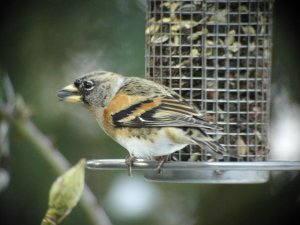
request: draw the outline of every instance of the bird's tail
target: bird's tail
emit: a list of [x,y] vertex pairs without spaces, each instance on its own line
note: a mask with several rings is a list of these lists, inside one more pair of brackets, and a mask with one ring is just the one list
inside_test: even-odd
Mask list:
[[228,151],[225,147],[218,143],[218,139],[220,139],[221,135],[217,135],[219,136],[208,134],[209,130],[210,132],[214,129],[208,130],[207,130],[191,128],[191,129],[187,131],[191,134],[190,137],[193,143],[200,146],[202,150],[206,150],[210,153],[211,153],[213,158],[217,159],[221,159],[225,156],[231,156]]
[[216,141],[212,139],[208,139],[209,137],[204,138],[206,139],[198,139],[192,138],[193,141],[203,149],[207,150],[210,154],[211,153],[214,158],[219,159],[223,159],[224,156],[230,156],[230,155],[227,151],[227,149]]

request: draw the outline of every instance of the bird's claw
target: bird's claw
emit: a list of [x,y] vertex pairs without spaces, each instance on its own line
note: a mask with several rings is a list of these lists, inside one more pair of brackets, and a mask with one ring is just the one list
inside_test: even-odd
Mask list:
[[167,162],[169,159],[169,155],[164,155],[166,156],[161,156],[160,159],[157,169],[158,171],[158,175],[162,175],[162,168],[165,162]]
[[132,168],[133,164],[136,160],[137,158],[133,156],[128,156],[127,158],[126,156],[125,162],[128,167],[128,176],[132,176]]

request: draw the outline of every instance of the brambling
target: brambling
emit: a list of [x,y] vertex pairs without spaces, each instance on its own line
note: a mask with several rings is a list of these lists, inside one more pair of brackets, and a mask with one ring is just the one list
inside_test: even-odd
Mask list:
[[222,158],[222,155],[226,154],[226,149],[206,133],[209,132],[219,130],[215,125],[207,121],[205,115],[175,92],[167,87],[149,80],[135,77],[127,77],[111,72],[101,71],[97,71],[86,74],[82,77],[75,80],[73,84],[68,85],[58,92],[58,97],[61,101],[70,102],[79,102],[91,112],[95,117],[101,128],[118,143],[128,150],[129,154],[128,163],[130,176],[132,164],[136,158],[151,159],[161,156],[161,161],[159,165],[159,172],[162,165],[170,154],[183,148],[188,145],[197,145],[208,150],[216,158]]

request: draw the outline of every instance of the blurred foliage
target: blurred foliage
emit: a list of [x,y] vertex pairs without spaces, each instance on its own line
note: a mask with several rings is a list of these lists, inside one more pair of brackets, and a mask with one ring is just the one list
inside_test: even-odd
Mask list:
[[[33,121],[55,144],[65,157],[73,164],[81,158],[124,158],[127,153],[102,132],[93,118],[79,106],[63,104],[56,100],[56,91],[83,73],[97,69],[109,70],[129,75],[144,76],[144,21],[143,1],[123,0],[99,1],[61,1],[57,0],[47,1],[31,1],[13,0],[1,4],[0,23],[0,70],[10,75],[15,89],[29,105]],[[280,180],[276,177],[268,183],[256,185],[207,185],[185,184],[153,184],[161,193],[158,206],[142,218],[135,218],[123,220],[116,216],[117,209],[108,213],[114,224],[162,224],[166,225],[193,224],[286,224],[298,224],[300,186],[300,178],[297,173],[292,180],[285,172]],[[8,187],[0,193],[0,221],[1,225],[28,224],[39,224],[46,210],[48,191],[57,174],[53,169],[28,141],[22,138],[13,128],[10,134],[10,157],[0,161],[10,173],[11,179]],[[275,8],[273,81],[278,83],[277,88],[286,85],[294,99],[300,102],[299,81],[299,19],[294,5],[285,1],[276,1]],[[86,180],[97,197],[98,201],[106,208],[105,198],[117,176],[126,176],[126,171],[86,171]],[[61,224],[91,224],[82,210],[76,207],[72,214]],[[134,176],[140,178],[142,173],[136,172]]]

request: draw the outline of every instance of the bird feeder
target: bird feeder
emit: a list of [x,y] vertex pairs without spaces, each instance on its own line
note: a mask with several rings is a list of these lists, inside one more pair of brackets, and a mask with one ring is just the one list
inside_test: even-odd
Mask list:
[[[269,145],[270,141],[268,132],[270,123],[270,97],[272,34],[272,22],[273,0],[148,0],[146,14],[146,78],[165,85],[173,89],[192,104],[196,105],[201,111],[206,112],[207,119],[222,128],[222,133],[213,132],[209,134],[226,148],[229,154],[236,157],[225,156],[222,160],[217,161],[203,148],[196,146],[190,146],[171,155],[171,162],[165,163],[162,174],[158,174],[154,169],[158,163],[140,160],[134,164],[135,168],[143,169],[146,179],[154,181],[210,183],[259,183],[268,181],[270,170],[286,170],[299,169],[299,163],[272,162],[268,161],[268,155],[271,150]],[[104,168],[109,169],[124,168],[124,160],[92,161],[88,164],[90,168]]]
[[[270,88],[271,66],[272,28],[272,14],[273,0],[241,0],[167,1],[148,0],[146,35],[146,74],[147,78],[168,86],[195,105],[201,110],[207,113],[207,119],[223,129],[223,134],[211,133],[227,150],[229,154],[238,156],[235,158],[226,157],[221,161],[228,162],[257,162],[266,161],[270,150],[268,133],[270,113]],[[191,146],[172,156],[175,160],[197,162],[203,162],[211,160],[210,154],[196,146]],[[255,171],[252,180],[262,181],[268,178],[266,172]]]

